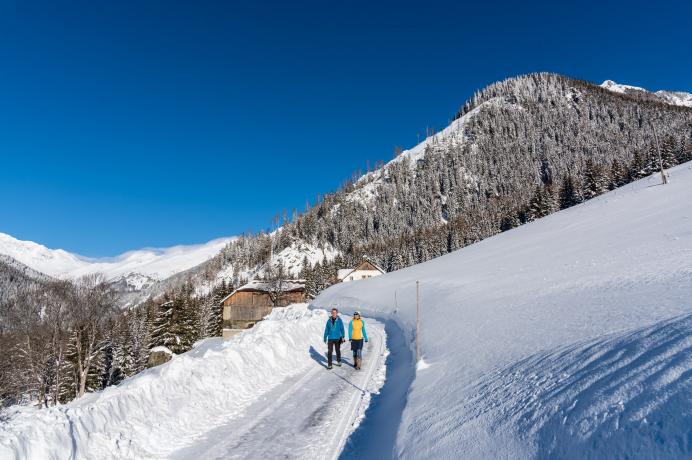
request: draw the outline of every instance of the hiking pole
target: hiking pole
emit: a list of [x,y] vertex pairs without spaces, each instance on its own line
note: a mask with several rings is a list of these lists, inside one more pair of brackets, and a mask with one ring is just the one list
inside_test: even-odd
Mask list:
[[419,281],[416,281],[416,306],[417,310],[416,311],[416,363],[420,362],[420,285]]

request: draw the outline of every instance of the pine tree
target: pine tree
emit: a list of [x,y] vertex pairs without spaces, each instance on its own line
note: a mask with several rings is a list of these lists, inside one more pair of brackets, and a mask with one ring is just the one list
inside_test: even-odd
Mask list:
[[664,137],[662,142],[660,146],[661,152],[661,157],[663,164],[664,169],[671,168],[677,164],[677,152],[678,146],[675,138],[672,134]]
[[531,221],[544,217],[554,212],[556,207],[554,195],[552,188],[552,186],[546,185],[538,185],[535,190],[534,195],[529,204],[528,211],[528,219]]
[[166,300],[159,305],[156,311],[156,315],[153,321],[149,348],[152,349],[159,346],[164,346],[170,348],[176,345],[178,342],[175,332],[174,322],[175,300]]
[[582,200],[579,190],[572,175],[568,174],[564,179],[560,188],[558,201],[560,209],[565,209],[579,204]]
[[646,166],[646,158],[639,149],[634,151],[633,157],[628,169],[628,178],[630,182],[644,177],[647,175],[645,170]]
[[604,172],[602,167],[589,158],[586,161],[584,170],[583,189],[583,197],[587,200],[595,197],[607,191],[607,186],[608,180]]
[[608,188],[611,190],[622,186],[627,183],[627,172],[625,168],[620,161],[615,157],[611,163],[610,173],[609,175],[610,179]]

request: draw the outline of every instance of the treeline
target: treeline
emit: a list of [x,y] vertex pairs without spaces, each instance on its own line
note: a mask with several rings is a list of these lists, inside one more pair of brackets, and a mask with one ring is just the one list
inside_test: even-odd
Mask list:
[[125,378],[136,374],[146,368],[151,348],[165,346],[175,353],[186,352],[199,339],[221,335],[221,315],[220,300],[233,288],[223,283],[206,295],[192,296],[192,287],[188,284],[177,290],[167,293],[163,300],[149,301],[133,309],[122,311],[117,309],[117,298],[111,286],[101,277],[91,275],[75,282],[53,281],[30,286],[0,304],[0,407],[16,404],[34,404],[41,408],[68,402],[87,393],[120,383]]

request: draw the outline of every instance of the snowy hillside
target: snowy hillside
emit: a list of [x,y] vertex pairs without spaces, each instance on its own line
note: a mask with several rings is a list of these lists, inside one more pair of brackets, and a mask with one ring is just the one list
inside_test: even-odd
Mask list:
[[11,257],[37,271],[56,278],[74,278],[93,273],[103,273],[109,281],[127,284],[130,289],[137,290],[143,289],[155,281],[163,280],[177,273],[193,267],[216,255],[233,238],[220,238],[204,244],[186,246],[182,245],[161,249],[150,248],[127,252],[117,257],[97,259],[84,257],[59,249],[50,249],[34,242],[18,240],[4,233],[0,233],[0,253]]
[[[669,104],[674,105],[688,107],[692,107],[692,94],[690,93],[675,91],[669,91],[662,90],[652,93],[663,101]],[[611,91],[624,94],[629,92],[638,91],[647,93],[651,93],[649,91],[643,88],[629,85],[619,84],[611,80],[605,80],[600,86]]]
[[207,339],[185,354],[174,356],[171,362],[146,371],[104,391],[90,394],[69,404],[40,411],[26,407],[12,409],[7,420],[0,420],[0,459],[55,459],[232,458],[275,458],[289,451],[297,458],[320,458],[338,451],[363,415],[371,394],[382,386],[385,338],[382,330],[373,323],[369,365],[357,376],[349,365],[329,373],[324,370],[322,334],[327,312],[309,310],[305,304],[276,309],[265,321],[228,341]]
[[671,184],[662,187],[656,174],[597,198],[436,259],[376,278],[333,286],[312,302],[317,307],[337,306],[346,311],[361,309],[366,316],[396,320],[411,338],[415,327],[415,284],[418,279],[422,287],[422,321],[421,344],[423,358],[410,391],[398,435],[396,453],[403,458],[690,458],[692,341],[692,163],[687,163],[670,170]]

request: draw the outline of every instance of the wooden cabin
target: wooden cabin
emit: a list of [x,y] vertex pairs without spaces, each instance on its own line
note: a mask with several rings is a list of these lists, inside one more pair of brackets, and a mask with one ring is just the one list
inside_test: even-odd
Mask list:
[[231,330],[240,330],[249,328],[269,314],[276,307],[284,307],[291,304],[305,302],[305,280],[283,280],[279,288],[275,283],[258,280],[254,280],[235,290],[221,301],[223,308],[223,317],[224,337],[232,336]]
[[353,269],[342,269],[338,270],[337,277],[340,282],[346,282],[370,278],[373,277],[378,276],[385,273],[385,271],[374,263],[369,260],[365,260]]

